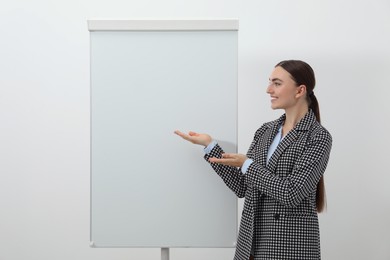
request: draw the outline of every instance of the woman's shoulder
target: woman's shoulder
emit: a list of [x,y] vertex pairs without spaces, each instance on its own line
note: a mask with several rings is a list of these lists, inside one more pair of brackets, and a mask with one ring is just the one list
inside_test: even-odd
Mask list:
[[259,131],[269,128],[279,127],[285,120],[286,115],[284,114],[283,113],[280,117],[274,120],[263,123],[263,125],[256,131]]
[[263,123],[263,125],[258,129],[265,128],[272,128],[272,127],[280,125],[281,121],[280,123],[280,119],[277,119],[275,120]]
[[320,123],[317,121],[315,121],[312,125],[311,129],[310,134],[311,137],[316,139],[317,138],[326,139],[332,142],[332,136],[330,132]]
[[264,133],[267,129],[275,127],[280,125],[280,119],[277,119],[275,120],[263,123],[256,131],[255,133],[255,137],[257,135],[260,135]]

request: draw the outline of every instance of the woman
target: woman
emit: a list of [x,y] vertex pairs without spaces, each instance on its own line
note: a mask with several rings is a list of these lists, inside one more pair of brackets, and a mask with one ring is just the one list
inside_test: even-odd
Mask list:
[[318,218],[317,212],[323,211],[325,206],[325,194],[323,176],[328,161],[332,143],[332,138],[328,131],[320,124],[320,117],[318,103],[313,91],[315,84],[315,78],[313,70],[307,63],[297,60],[287,60],[277,64],[271,74],[270,81],[267,91],[271,98],[271,108],[276,109],[284,109],[285,113],[278,119],[264,124],[256,131],[253,141],[246,155],[239,154],[225,153],[222,149],[209,135],[192,132],[186,134],[175,130],[176,134],[193,143],[205,146],[205,158],[230,189],[240,198],[245,197],[235,256],[234,260],[242,260],[253,259],[257,260],[282,259],[320,259],[320,242]]

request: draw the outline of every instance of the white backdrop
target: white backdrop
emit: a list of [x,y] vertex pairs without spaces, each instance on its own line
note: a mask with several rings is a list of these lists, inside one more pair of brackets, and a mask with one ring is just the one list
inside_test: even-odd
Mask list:
[[[357,1],[291,1],[175,0],[92,1],[82,0],[53,1],[43,0],[28,1],[24,0],[6,1],[2,0],[0,12],[0,260],[18,259],[79,259],[86,260],[111,259],[160,259],[160,249],[89,249],[89,36],[86,20],[93,18],[236,18],[240,19],[239,44],[239,92],[238,109],[239,152],[244,153],[249,145],[255,130],[264,122],[278,117],[282,111],[271,111],[269,98],[265,91],[272,67],[282,59],[303,59],[312,65],[318,76],[316,94],[320,102],[323,123],[333,135],[334,145],[326,177],[328,200],[328,211],[320,217],[323,259],[352,259],[356,260],[377,259],[390,259],[390,224],[390,174],[388,169],[389,121],[390,104],[387,99],[390,93],[388,78],[390,71],[390,4],[389,0]],[[234,249],[171,249],[171,260],[186,259],[232,259]],[[238,215],[243,205],[241,200]]]

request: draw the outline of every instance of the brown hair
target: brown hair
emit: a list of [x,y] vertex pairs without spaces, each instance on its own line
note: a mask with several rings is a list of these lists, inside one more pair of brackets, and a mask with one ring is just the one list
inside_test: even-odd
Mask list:
[[[279,66],[289,72],[293,79],[297,84],[298,86],[302,85],[306,85],[306,98],[308,102],[309,107],[314,113],[317,121],[320,122],[320,114],[318,101],[314,94],[314,89],[316,81],[314,72],[312,68],[305,62],[298,60],[286,60],[278,63],[275,67]],[[323,212],[326,207],[326,197],[324,180],[323,175],[317,185],[316,196],[316,204],[317,212]]]

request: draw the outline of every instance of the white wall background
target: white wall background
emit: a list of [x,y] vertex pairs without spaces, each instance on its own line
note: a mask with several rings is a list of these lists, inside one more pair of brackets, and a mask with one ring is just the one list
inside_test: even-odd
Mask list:
[[[317,75],[317,96],[320,101],[323,123],[333,134],[334,146],[326,177],[328,200],[328,212],[320,216],[323,259],[390,259],[390,173],[388,165],[390,139],[389,104],[390,84],[390,0],[343,1],[279,0],[271,1],[243,0],[164,0],[102,1],[74,0],[60,1],[38,0],[2,0],[0,6],[0,249],[0,260],[49,259],[67,260],[72,259],[88,260],[97,259],[160,259],[160,249],[89,249],[89,36],[86,20],[92,18],[214,18],[232,17],[240,19],[239,48],[239,151],[245,153],[255,130],[264,122],[278,117],[282,111],[272,111],[265,90],[272,67],[282,59],[303,59],[312,65]],[[235,249],[171,249],[171,259],[232,259]]]

